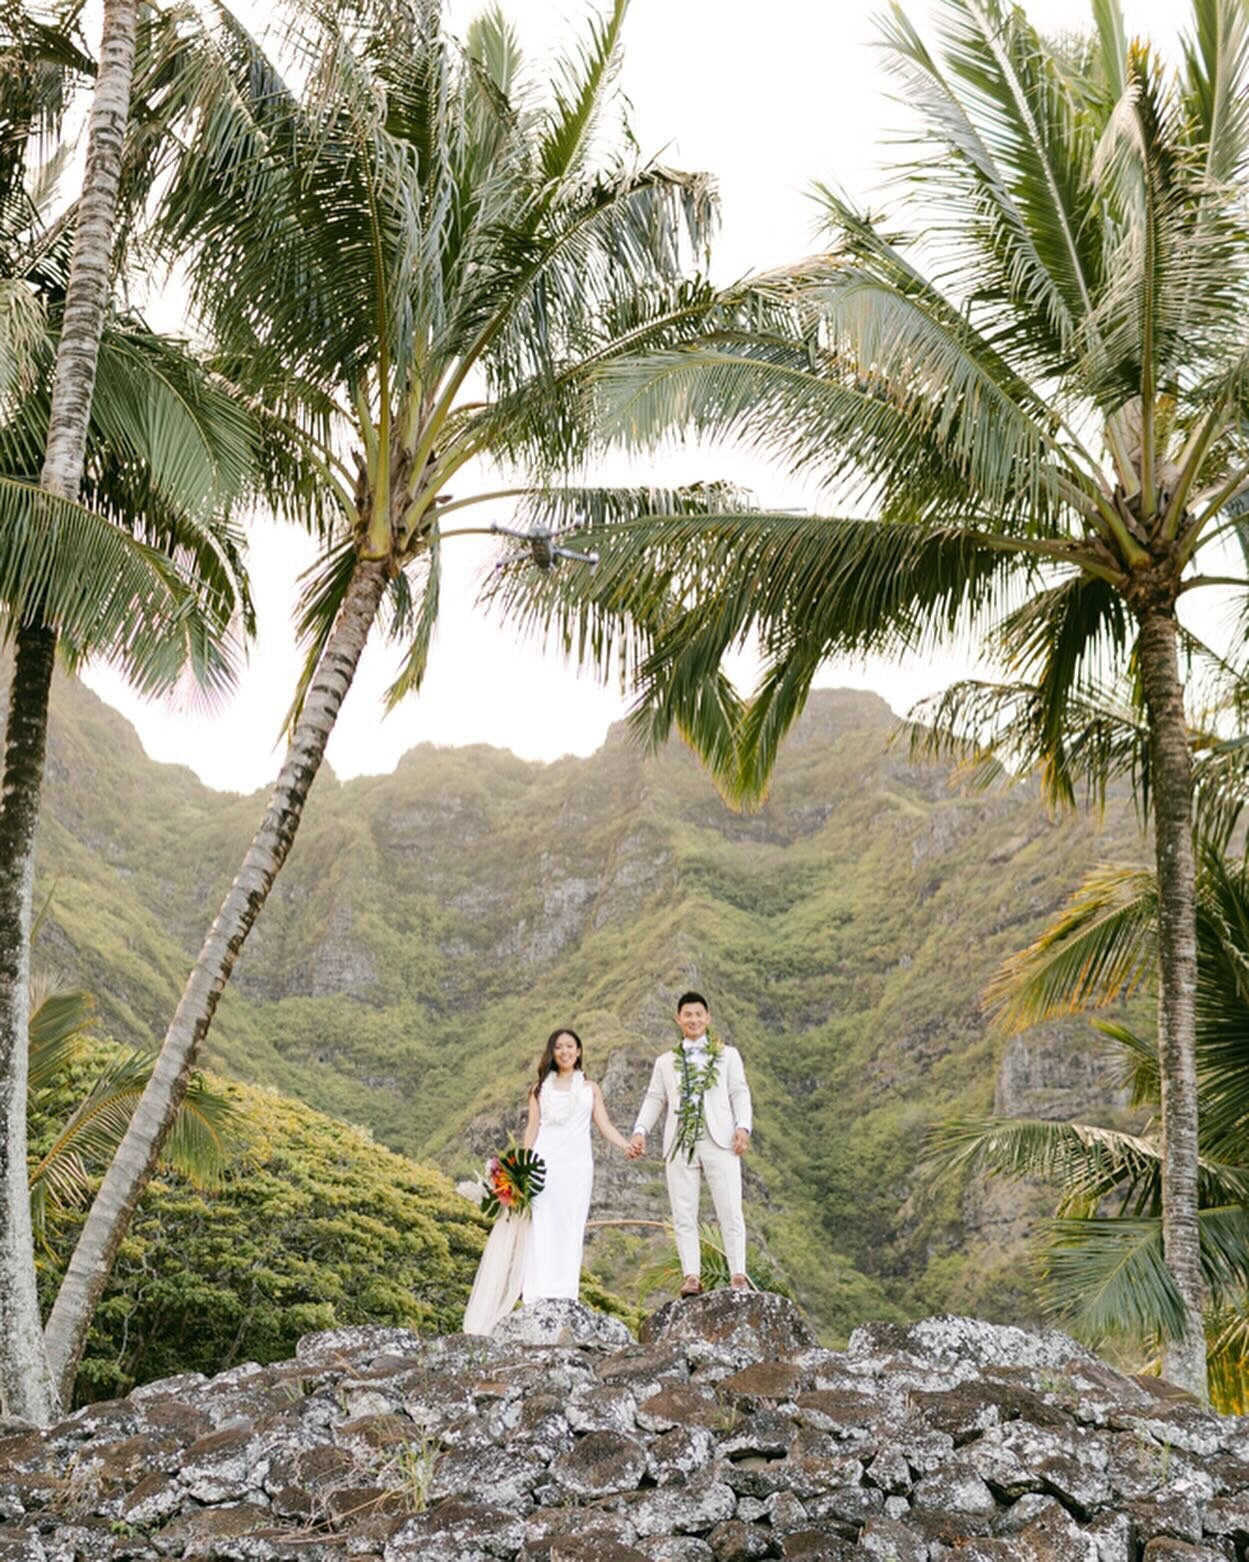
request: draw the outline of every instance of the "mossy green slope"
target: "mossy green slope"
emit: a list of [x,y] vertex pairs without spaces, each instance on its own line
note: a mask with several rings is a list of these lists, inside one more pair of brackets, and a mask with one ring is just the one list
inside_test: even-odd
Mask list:
[[[744,1050],[758,1101],[749,1211],[754,1229],[831,1337],[864,1315],[910,1315],[955,1301],[988,1314],[1027,1306],[1016,1255],[987,1250],[962,1186],[931,1187],[915,1168],[925,1125],[948,1112],[989,1109],[1005,1042],[986,1031],[978,994],[996,962],[1028,940],[1093,860],[1141,856],[1143,847],[1129,804],[1115,801],[1100,826],[1082,817],[1053,822],[1031,787],[1000,795],[963,795],[942,768],[910,764],[886,705],[870,694],[820,692],[785,750],[768,806],[752,817],[729,812],[690,756],[677,747],[645,760],[616,732],[594,756],[537,766],[490,748],[412,750],[393,774],[348,782],[319,778],[291,858],[243,956],[212,1033],[208,1061],[237,1077],[271,1085],[458,1173],[515,1120],[537,1049],[554,1023],[577,1025],[618,1122],[627,1128],[651,1057],[668,1042],[671,999],[690,980],[711,993],[718,1025]],[[209,793],[187,771],[148,762],[129,727],[79,685],[58,686],[41,879],[56,888],[44,947],[67,977],[95,988],[111,1030],[128,1040],[158,1040],[192,955],[259,816],[261,800]],[[660,1209],[660,1167],[602,1163],[600,1198],[606,1213]],[[635,1249],[613,1237],[594,1261],[620,1287]]]
[[[154,1176],[119,1252],[108,1289],[93,1321],[78,1380],[78,1398],[109,1397],[140,1382],[192,1369],[212,1373],[246,1360],[273,1361],[291,1357],[301,1333],[369,1321],[434,1333],[456,1330],[488,1224],[441,1175],[375,1142],[370,1135],[263,1087],[215,1080],[240,1113],[235,1159],[218,1186],[201,1190],[167,1169]],[[115,1050],[106,1041],[89,1043],[30,1126],[36,1157],[53,1139],[57,1126]],[[39,1256],[41,1288],[49,1305],[80,1224],[81,1212],[57,1214]]]

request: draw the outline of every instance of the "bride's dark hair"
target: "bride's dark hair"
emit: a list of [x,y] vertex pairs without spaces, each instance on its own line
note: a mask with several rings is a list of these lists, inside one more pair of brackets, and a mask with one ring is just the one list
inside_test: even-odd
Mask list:
[[538,1065],[536,1082],[531,1088],[531,1095],[537,1095],[548,1075],[557,1071],[554,1053],[556,1043],[561,1036],[570,1036],[577,1045],[576,1068],[583,1067],[583,1044],[578,1034],[569,1027],[560,1027],[552,1032],[548,1038]]

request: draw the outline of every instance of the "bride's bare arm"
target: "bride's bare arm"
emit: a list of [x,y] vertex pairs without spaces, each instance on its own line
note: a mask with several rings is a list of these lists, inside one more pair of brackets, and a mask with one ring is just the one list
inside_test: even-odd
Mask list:
[[594,1094],[593,1122],[603,1136],[618,1149],[627,1150],[629,1142],[613,1125],[607,1112],[599,1084],[595,1083],[591,1086]]
[[532,1149],[538,1135],[540,1114],[538,1101],[536,1094],[530,1094],[529,1101],[527,1122],[522,1141],[523,1148]]

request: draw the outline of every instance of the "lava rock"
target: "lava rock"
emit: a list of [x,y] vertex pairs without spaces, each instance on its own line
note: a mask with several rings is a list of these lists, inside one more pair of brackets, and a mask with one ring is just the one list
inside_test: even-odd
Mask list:
[[511,1559],[524,1543],[524,1526],[520,1518],[503,1508],[451,1499],[405,1521],[386,1542],[383,1562],[490,1562],[491,1558]]
[[527,1305],[506,1316],[497,1323],[491,1336],[496,1344],[533,1346],[550,1345],[569,1345],[605,1351],[615,1351],[632,1343],[632,1335],[619,1319],[595,1311],[577,1301],[560,1298],[541,1300]]
[[912,1493],[912,1501],[917,1508],[956,1514],[986,1515],[996,1512],[997,1503],[990,1489],[974,1470],[967,1466],[950,1464],[938,1472],[924,1477],[917,1482]]
[[1095,1356],[1072,1338],[1056,1330],[1033,1331],[944,1314],[907,1325],[873,1323],[854,1329],[846,1352],[851,1358],[893,1351],[918,1357],[929,1363],[1061,1369],[1073,1362],[1099,1366]]
[[652,1432],[663,1432],[677,1426],[698,1426],[722,1430],[736,1419],[711,1392],[690,1384],[675,1383],[646,1398],[637,1407],[636,1418],[638,1425]]
[[608,1536],[593,1533],[585,1536],[575,1537],[562,1537],[551,1545],[547,1554],[551,1562],[649,1562],[646,1554],[633,1547],[618,1542]]
[[628,1494],[618,1510],[636,1527],[639,1537],[692,1534],[708,1530],[735,1515],[736,1500],[732,1489],[717,1478],[714,1467],[682,1486],[672,1486]]
[[716,1525],[708,1534],[708,1542],[716,1562],[757,1562],[769,1556],[771,1549],[771,1533],[761,1526],[738,1519],[731,1519]]
[[927,1562],[928,1550],[900,1520],[886,1517],[872,1517],[865,1523],[859,1537],[858,1547],[860,1554],[886,1562]]
[[807,1383],[808,1375],[792,1362],[778,1361],[755,1362],[719,1380],[716,1392],[721,1400],[745,1409],[755,1409],[761,1404],[791,1400]]
[[638,1335],[643,1344],[713,1345],[726,1351],[742,1367],[770,1360],[787,1360],[819,1344],[798,1308],[789,1300],[769,1292],[738,1292],[724,1288],[670,1303],[644,1321]]
[[572,1449],[555,1460],[551,1467],[551,1474],[561,1487],[576,1497],[597,1497],[636,1490],[647,1471],[648,1460],[646,1448],[635,1438],[613,1431],[596,1431],[581,1438]]

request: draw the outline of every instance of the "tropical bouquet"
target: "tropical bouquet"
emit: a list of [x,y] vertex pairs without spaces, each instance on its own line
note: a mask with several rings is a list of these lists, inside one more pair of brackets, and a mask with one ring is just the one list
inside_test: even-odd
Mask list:
[[486,1162],[484,1187],[481,1206],[484,1213],[492,1217],[505,1213],[528,1215],[532,1200],[544,1187],[546,1175],[545,1161],[531,1150],[512,1147],[501,1154],[492,1157]]

